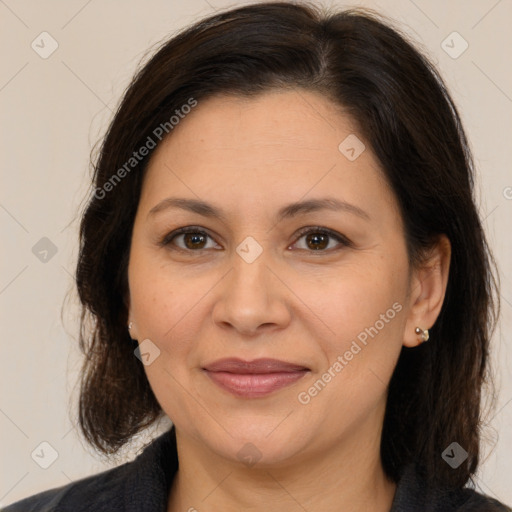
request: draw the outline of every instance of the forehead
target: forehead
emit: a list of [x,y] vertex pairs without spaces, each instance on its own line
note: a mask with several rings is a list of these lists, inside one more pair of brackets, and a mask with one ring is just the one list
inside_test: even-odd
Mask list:
[[269,92],[253,97],[217,96],[198,103],[191,113],[185,116],[156,150],[148,167],[143,187],[142,202],[149,198],[154,202],[177,189],[188,196],[207,197],[213,194],[225,201],[230,197],[236,203],[246,202],[256,205],[265,199],[266,204],[285,195],[290,201],[327,192],[367,204],[373,199],[378,204],[383,201],[394,207],[393,195],[387,185],[377,161],[357,129],[357,124],[338,106],[314,92],[293,90]]
[[[170,144],[185,153],[190,152],[190,156],[199,156],[195,150],[200,147],[202,151],[219,150],[237,152],[248,150],[256,144],[270,148],[275,147],[275,154],[284,153],[290,156],[308,153],[312,150],[324,152],[328,151],[337,156],[340,136],[344,133],[353,133],[357,131],[356,124],[341,107],[323,98],[317,93],[301,90],[275,90],[252,97],[222,95],[199,101],[197,107],[179,123],[157,151]],[[238,157],[244,157],[242,152]]]

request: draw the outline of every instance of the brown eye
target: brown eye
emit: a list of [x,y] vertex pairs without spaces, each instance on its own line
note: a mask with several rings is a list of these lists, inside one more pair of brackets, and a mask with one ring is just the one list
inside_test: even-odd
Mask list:
[[183,240],[185,244],[188,249],[202,249],[204,244],[205,244],[206,236],[202,234],[198,233],[186,233],[181,236],[183,236]]
[[[340,234],[324,228],[306,228],[300,232],[300,239],[305,237],[305,248],[299,248],[304,250],[325,252],[329,245],[331,239],[336,241],[338,246],[341,245],[342,247],[351,246],[352,244],[347,238]],[[335,243],[334,249],[336,249],[336,245]],[[329,250],[334,248],[332,246]]]
[[329,240],[329,236],[321,233],[314,233],[306,235],[306,243],[308,247],[315,250],[324,249],[328,246]]
[[[315,227],[307,227],[301,231],[299,240],[305,238],[305,246],[298,248],[310,252],[330,252],[341,247],[351,247],[352,243],[345,237],[338,233],[325,228]],[[164,237],[160,244],[162,246],[174,246],[181,251],[198,252],[204,250],[215,248],[216,247],[207,247],[208,239],[213,240],[208,233],[194,226],[189,226],[174,231]],[[332,241],[334,241],[334,247],[332,247]],[[177,240],[181,242],[177,244]]]
[[[186,251],[198,251],[207,249],[206,244],[209,238],[211,238],[209,234],[197,228],[191,227],[184,228],[181,228],[165,236],[161,243],[162,246],[175,245],[179,249]],[[176,240],[182,239],[182,243],[176,243]]]

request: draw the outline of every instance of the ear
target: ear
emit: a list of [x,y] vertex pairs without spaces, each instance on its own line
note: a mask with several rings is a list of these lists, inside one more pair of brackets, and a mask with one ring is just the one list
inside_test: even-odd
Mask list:
[[132,340],[138,340],[138,336],[137,327],[136,323],[132,320],[130,316],[128,318],[128,324],[127,328],[130,336]]
[[137,328],[133,319],[132,313],[131,310],[129,297],[129,293],[127,293],[123,298],[123,302],[126,308],[127,314],[127,322],[128,320],[127,328],[129,332],[130,337],[134,340],[137,340]]
[[415,332],[416,326],[422,329],[430,329],[434,324],[441,310],[444,300],[448,279],[451,255],[451,244],[445,234],[439,236],[437,241],[419,267],[413,270],[410,281],[409,296],[409,310],[405,328],[403,346],[414,347],[423,342]]
[[123,296],[123,303],[129,315],[130,311],[130,294],[128,289]]

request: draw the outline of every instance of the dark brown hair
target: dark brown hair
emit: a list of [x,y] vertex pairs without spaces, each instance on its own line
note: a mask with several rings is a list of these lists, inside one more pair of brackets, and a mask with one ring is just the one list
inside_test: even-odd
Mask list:
[[[310,4],[258,3],[217,14],[197,23],[164,43],[133,79],[124,96],[105,137],[95,166],[94,189],[81,222],[79,259],[76,273],[78,290],[83,307],[79,345],[84,353],[79,410],[80,427],[88,442],[105,454],[114,453],[135,435],[163,415],[127,332],[127,268],[131,235],[144,175],[152,151],[126,167],[133,154],[155,137],[155,130],[163,125],[172,137],[171,117],[184,105],[223,93],[249,97],[277,88],[316,91],[343,107],[358,124],[360,131],[376,156],[397,199],[405,225],[407,247],[411,265],[416,265],[441,232],[447,235],[453,248],[445,302],[427,343],[415,349],[403,348],[390,385],[380,451],[385,471],[396,482],[406,464],[415,461],[430,481],[461,488],[476,470],[479,460],[482,385],[488,380],[489,341],[499,308],[491,257],[475,205],[472,160],[458,112],[434,66],[407,39],[375,13],[359,10],[325,13]],[[443,450],[455,440],[470,454],[458,469],[451,469],[441,457]]]

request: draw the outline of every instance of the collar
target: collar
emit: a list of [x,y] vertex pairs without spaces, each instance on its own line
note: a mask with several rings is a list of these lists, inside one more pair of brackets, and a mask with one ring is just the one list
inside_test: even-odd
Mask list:
[[[148,445],[140,455],[131,463],[125,465],[127,471],[122,480],[124,484],[124,511],[129,512],[167,512],[168,496],[173,479],[178,469],[178,459],[175,429],[173,425],[170,430],[161,435]],[[431,488],[420,475],[415,464],[411,463],[405,467],[398,483],[390,512],[414,512],[462,510],[461,505],[467,511],[466,506],[488,507],[480,510],[497,511],[504,511],[509,510],[502,504],[484,496],[469,488],[460,489],[440,488]]]

